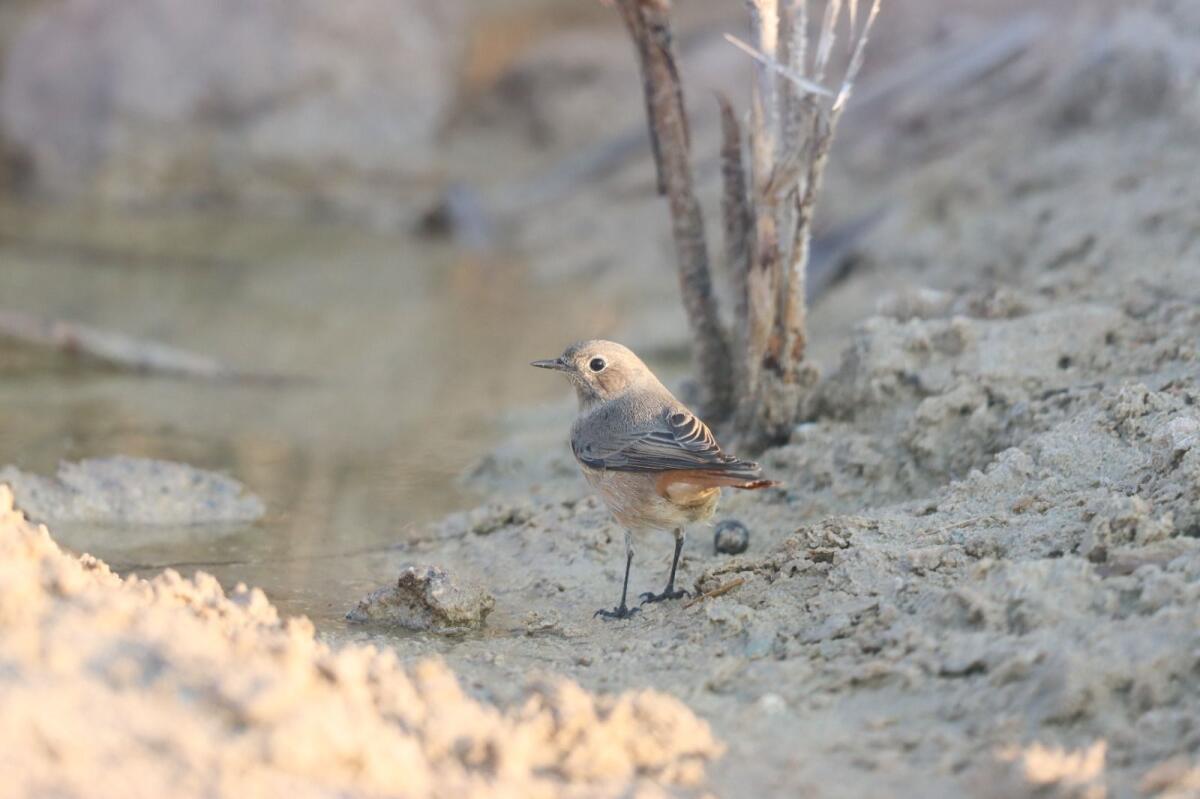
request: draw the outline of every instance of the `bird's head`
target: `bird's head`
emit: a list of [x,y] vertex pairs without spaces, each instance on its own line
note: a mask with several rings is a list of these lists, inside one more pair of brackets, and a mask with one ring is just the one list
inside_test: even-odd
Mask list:
[[604,340],[590,340],[570,345],[559,358],[531,362],[533,366],[560,371],[566,374],[576,389],[581,408],[588,408],[598,403],[618,398],[633,387],[658,381],[637,355],[621,344]]

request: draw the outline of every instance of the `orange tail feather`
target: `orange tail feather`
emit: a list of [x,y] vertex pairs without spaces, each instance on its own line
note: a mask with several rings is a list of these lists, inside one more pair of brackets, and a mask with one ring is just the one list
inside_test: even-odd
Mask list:
[[779,486],[780,482],[763,479],[747,481],[743,476],[717,471],[693,470],[674,470],[662,474],[656,481],[656,488],[659,494],[665,496],[668,488],[673,484],[684,483],[701,488],[720,487],[729,487],[746,490],[755,490]]

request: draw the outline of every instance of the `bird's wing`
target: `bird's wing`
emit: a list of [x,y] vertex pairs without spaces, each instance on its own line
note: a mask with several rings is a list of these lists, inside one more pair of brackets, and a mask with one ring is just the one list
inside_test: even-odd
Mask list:
[[651,426],[622,435],[579,441],[574,448],[576,457],[587,466],[599,469],[636,472],[658,472],[674,470],[735,471],[756,470],[758,466],[723,453],[708,427],[695,415],[685,410],[669,409]]

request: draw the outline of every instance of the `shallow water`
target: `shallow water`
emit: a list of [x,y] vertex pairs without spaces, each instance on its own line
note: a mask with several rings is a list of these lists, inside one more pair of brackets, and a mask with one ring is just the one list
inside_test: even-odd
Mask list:
[[163,567],[213,572],[228,588],[241,581],[262,587],[285,614],[308,614],[325,633],[338,633],[345,610],[362,594],[392,580],[378,553],[402,543],[413,527],[473,502],[456,478],[499,434],[505,409],[563,396],[564,386],[528,368],[528,360],[547,356],[594,324],[575,298],[584,292],[535,287],[517,260],[468,255],[403,234],[384,235],[330,225],[246,223],[237,219],[170,215],[128,217],[9,206],[0,208],[0,308],[28,310],[146,337],[214,356],[243,369],[312,378],[283,384],[219,383],[126,374],[0,341],[0,463],[49,474],[59,461],[122,454],[177,460],[232,474],[265,500],[270,512],[262,522],[246,527],[135,530],[59,525],[55,537],[67,546],[96,554],[119,570],[147,574]]

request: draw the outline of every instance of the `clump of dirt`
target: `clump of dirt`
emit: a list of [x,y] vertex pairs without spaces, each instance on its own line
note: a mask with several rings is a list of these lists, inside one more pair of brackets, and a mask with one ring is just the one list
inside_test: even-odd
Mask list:
[[310,796],[381,795],[442,796],[624,796],[635,790],[661,796],[668,787],[701,785],[706,764],[723,750],[705,723],[674,698],[649,690],[595,697],[561,676],[523,682],[519,701],[504,709],[468,696],[452,672],[436,660],[404,666],[391,649],[349,645],[332,649],[314,639],[312,626],[305,618],[281,621],[261,591],[240,586],[228,595],[206,574],[187,581],[170,570],[150,581],[116,576],[98,559],[63,554],[43,527],[34,526],[13,508],[11,490],[0,484],[0,700],[0,770],[14,795],[126,796],[131,786],[148,795],[243,796],[247,794]]
[[382,588],[361,599],[353,609],[346,614],[346,620],[357,623],[383,623],[418,631],[454,632],[480,627],[494,607],[494,598],[476,584],[453,579],[444,569],[434,566],[409,565],[401,570],[396,586]]

